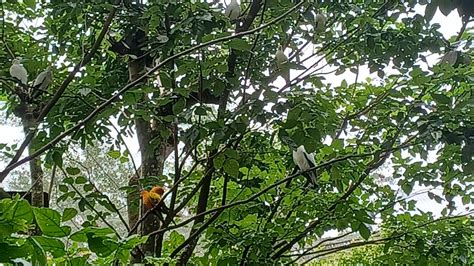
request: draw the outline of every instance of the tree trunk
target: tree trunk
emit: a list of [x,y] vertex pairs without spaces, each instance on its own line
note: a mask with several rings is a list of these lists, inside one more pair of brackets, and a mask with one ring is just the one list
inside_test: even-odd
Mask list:
[[[41,165],[41,161],[40,157],[37,157],[29,162],[30,169],[31,189],[31,205],[37,207],[45,207],[44,201],[43,186],[43,178],[44,174]],[[26,135],[29,133],[30,129],[35,127],[36,119],[34,112],[34,106],[22,103],[24,112],[19,113],[20,117],[22,121],[24,134]],[[34,139],[28,144],[28,149],[29,155],[33,154],[35,150],[34,147],[35,142]]]
[[[160,144],[156,146],[150,144],[151,141],[160,138],[159,133],[151,128],[151,123],[140,118],[135,121],[137,133],[141,154],[141,178],[143,179],[152,176],[158,176],[162,175],[163,171],[164,162],[169,154],[166,140],[162,140]],[[140,225],[140,231],[141,235],[146,235],[151,232],[159,229],[159,223],[157,218],[153,215],[149,215]],[[156,249],[156,241],[155,236],[151,236],[143,246],[143,252],[145,255],[158,256],[160,251]],[[142,205],[140,216],[144,215],[146,212]]]
[[[140,200],[139,181],[139,177],[135,172],[130,178],[128,184],[128,186],[132,188],[136,188],[136,190],[133,190],[127,194],[127,204],[128,222],[130,227],[131,227],[137,223],[139,218],[140,208]],[[133,232],[131,233],[137,233],[135,232],[137,231]]]
[[[136,118],[135,124],[141,155],[140,178],[145,179],[151,176],[161,176],[163,172],[164,163],[166,159],[170,154],[173,147],[169,145],[167,139],[162,139],[160,135],[160,130],[155,130],[170,126],[165,124],[160,124],[155,128],[150,121],[142,118]],[[133,175],[128,184],[138,189],[129,193],[127,199],[129,219],[130,225],[133,226],[146,212],[140,201],[140,193],[139,178]],[[138,228],[140,235],[147,235],[151,232],[159,229],[160,225],[159,220],[153,215],[149,215],[140,225]],[[156,237],[152,235],[142,247],[143,256],[159,256],[161,252],[161,243],[157,243]],[[143,60],[129,62],[129,74],[131,81],[137,79],[145,69],[145,62]],[[144,103],[149,98],[145,95],[142,100]],[[157,144],[151,144],[152,140],[155,142],[161,139]]]

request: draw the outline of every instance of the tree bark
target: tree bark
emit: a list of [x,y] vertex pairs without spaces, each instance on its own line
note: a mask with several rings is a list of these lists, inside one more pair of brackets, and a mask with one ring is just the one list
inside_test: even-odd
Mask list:
[[[151,176],[162,176],[165,159],[170,155],[172,148],[168,143],[168,139],[162,139],[158,129],[170,126],[166,124],[160,124],[155,128],[149,120],[142,118],[136,118],[135,123],[136,131],[141,154],[140,178],[145,179]],[[137,189],[129,193],[127,197],[128,211],[130,226],[133,226],[147,211],[141,206],[140,195],[139,177],[134,174],[129,181],[129,185]],[[153,231],[159,230],[160,224],[159,220],[153,215],[149,215],[140,225],[138,229],[140,235],[147,235]],[[156,248],[162,246],[157,244],[157,240],[155,236],[150,236],[148,240],[142,247],[143,256],[159,256],[162,251]],[[145,69],[145,60],[137,60],[129,62],[129,76],[131,81],[137,79]],[[142,261],[136,255],[133,262]],[[145,94],[142,100],[144,102],[149,100]],[[158,142],[157,146],[150,142]]]
[[[37,207],[43,207],[45,206],[44,202],[43,179],[44,174],[41,165],[41,160],[39,156],[29,162],[30,169],[31,191],[31,205]],[[30,132],[30,128],[34,128],[36,123],[35,110],[34,105],[29,105],[26,103],[21,103],[22,107],[20,112],[18,112],[22,122],[24,134],[26,135]],[[34,147],[35,143],[34,138],[28,145],[28,152],[31,156],[35,151]]]
[[[167,140],[162,140],[157,146],[149,144],[151,141],[161,137],[158,131],[152,129],[150,122],[138,117],[135,122],[141,154],[141,178],[143,179],[152,176],[158,176],[162,175],[163,171],[164,162],[171,152],[170,146],[168,144]],[[140,224],[140,231],[141,235],[147,235],[152,232],[158,230],[160,225],[158,220],[154,215],[150,215]],[[146,255],[155,256],[159,256],[161,251],[156,249],[156,236],[151,236],[143,246],[143,253]],[[146,210],[141,206],[141,216],[145,214]]]
[[[136,190],[133,190],[127,194],[127,206],[128,220],[129,226],[132,226],[137,223],[139,219],[140,209],[140,200],[139,181],[139,177],[137,174],[133,174],[129,179],[128,184],[128,186],[132,188],[136,188]],[[135,232],[137,231],[133,232],[131,233],[137,233]]]

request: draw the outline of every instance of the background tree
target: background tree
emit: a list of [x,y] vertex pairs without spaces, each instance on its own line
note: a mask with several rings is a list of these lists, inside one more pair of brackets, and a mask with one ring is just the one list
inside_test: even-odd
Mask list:
[[[232,21],[224,15],[225,4],[214,1],[83,1],[79,3],[61,1],[39,2],[27,0],[20,4],[10,0],[2,4],[2,42],[5,48],[0,53],[1,91],[8,115],[21,117],[26,137],[22,144],[2,149],[10,159],[0,174],[1,182],[15,169],[29,161],[33,196],[42,194],[45,168],[51,170],[50,178],[59,177],[59,199],[75,202],[60,213],[52,209],[31,207],[21,199],[4,200],[1,206],[5,225],[15,224],[0,239],[1,246],[13,250],[2,261],[23,257],[44,261],[48,252],[58,261],[85,262],[92,259],[82,253],[83,248],[98,255],[97,263],[104,263],[149,260],[157,263],[238,264],[289,262],[303,253],[313,252],[312,244],[333,228],[341,232],[357,232],[368,245],[374,241],[385,246],[380,258],[387,259],[430,237],[419,230],[436,226],[434,214],[417,210],[410,198],[415,187],[427,188],[429,198],[444,204],[442,218],[471,223],[474,136],[470,21],[474,10],[468,1],[360,1],[337,3],[330,1],[251,1],[241,3],[241,17]],[[98,143],[118,165],[109,167],[127,176],[127,222],[112,196],[96,185],[101,170],[87,164],[83,156],[67,156],[77,147],[89,152]],[[40,93],[10,77],[8,71],[14,57],[20,57],[31,78],[52,65],[54,78],[50,87]],[[303,176],[293,171],[292,151],[302,144],[308,153],[316,152],[316,167],[308,169],[317,175],[318,188],[308,187]],[[165,186],[163,200],[170,209],[162,222],[141,206],[139,192],[155,185]],[[438,8],[445,15],[456,8],[464,20],[457,36],[446,40],[431,19]],[[437,261],[436,250],[418,244],[409,261]],[[77,216],[77,210],[89,213],[77,232],[63,223]],[[26,231],[34,221],[44,235],[28,237],[26,242],[12,233]],[[380,180],[377,170],[388,164],[394,170],[391,179],[394,186]],[[125,139],[136,136],[140,153],[135,159]],[[276,64],[275,55],[281,48],[289,62]],[[107,219],[112,214],[128,232],[123,233]],[[289,81],[282,82],[282,66],[291,68]],[[453,236],[452,243],[469,246],[472,242]],[[377,228],[383,228],[383,238],[370,236]],[[101,162],[104,155],[97,153],[89,159]],[[455,232],[458,224],[443,223]],[[458,232],[468,234],[473,228],[469,226]],[[457,258],[441,258],[447,262],[464,260]],[[122,169],[129,159],[131,171]],[[42,201],[32,200],[33,206],[41,206]],[[436,56],[443,57],[440,63],[433,61]],[[432,188],[442,188],[440,193],[434,193]],[[75,244],[65,246],[65,238]],[[21,157],[26,148],[30,155]]]

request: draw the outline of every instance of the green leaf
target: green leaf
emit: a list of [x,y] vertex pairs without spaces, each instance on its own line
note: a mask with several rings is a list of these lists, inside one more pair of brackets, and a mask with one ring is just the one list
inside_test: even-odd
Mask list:
[[39,245],[43,250],[51,253],[56,258],[64,256],[66,254],[65,247],[64,243],[58,239],[44,236],[33,236],[31,237],[35,242],[35,243]]
[[37,224],[45,236],[60,237],[64,237],[69,235],[72,229],[68,226],[60,226],[61,215],[56,211],[51,209],[45,208],[34,208],[33,210]]
[[438,103],[443,105],[447,105],[451,104],[451,99],[448,97],[442,94],[432,94],[433,99]]
[[87,227],[89,228],[84,228],[74,233],[70,236],[70,239],[77,242],[87,242],[88,235],[105,236],[111,236],[115,235],[115,233],[112,229],[107,227],[103,228],[93,227]]
[[63,164],[62,153],[58,151],[54,151],[52,155],[52,158],[54,162],[58,167],[62,168],[63,166]]
[[116,150],[111,150],[107,152],[107,155],[114,159],[118,159],[121,155],[120,151]]
[[72,266],[85,266],[89,264],[87,264],[87,260],[88,258],[86,257],[75,257],[69,260],[69,264],[67,265]]
[[375,223],[369,216],[365,211],[361,210],[356,210],[354,211],[355,215],[355,218],[360,221],[367,224],[375,224]]
[[28,238],[27,241],[27,243],[29,243],[32,249],[31,255],[32,261],[34,265],[46,265],[46,262],[47,260],[45,251],[37,241],[33,238]]
[[91,251],[95,253],[100,257],[105,257],[111,254],[115,251],[116,251],[119,246],[117,242],[110,238],[99,236],[97,236],[91,233],[87,235],[88,240],[87,242],[89,247]]
[[94,189],[94,185],[93,185],[89,183],[85,184],[84,183],[83,189],[85,192],[89,192],[93,190]]
[[244,51],[250,51],[252,47],[251,45],[244,40],[242,39],[234,39],[228,42],[228,46],[233,49]]
[[224,171],[233,177],[238,177],[239,173],[239,164],[237,160],[233,159],[229,159],[225,161],[224,166]]
[[79,168],[69,167],[68,168],[67,166],[66,171],[69,175],[77,175],[81,173],[79,172],[81,172]]
[[[145,236],[133,235],[124,240],[124,242],[122,245],[122,247],[129,249],[131,249],[137,246],[138,245],[146,243],[148,236]],[[178,232],[174,231],[170,234],[176,233]],[[184,241],[184,237],[183,236],[182,241]]]
[[424,16],[427,21],[431,21],[435,13],[436,13],[437,7],[435,4],[436,3],[429,3],[426,7]]
[[78,213],[78,211],[76,209],[72,208],[65,208],[63,212],[62,221],[63,222],[68,221],[74,218]]
[[59,191],[64,192],[62,193],[67,193],[69,190],[67,186],[65,185],[60,184],[58,187]]
[[225,159],[225,155],[221,153],[216,156],[215,156],[213,160],[213,164],[216,169],[219,169],[223,167]]
[[33,217],[33,212],[32,208],[29,203],[26,200],[23,199],[15,201],[15,202],[9,210],[9,214],[11,214],[11,217],[13,221],[18,220],[23,220],[30,225],[33,221],[34,215]]
[[197,108],[196,106],[195,113],[197,115],[207,115],[207,111],[206,108],[199,106]]
[[452,1],[453,0],[438,0],[440,10],[443,15],[448,16],[450,13],[454,8]]
[[27,6],[32,9],[35,9],[36,5],[35,0],[23,0],[26,6]]
[[75,183],[78,184],[83,184],[87,183],[87,178],[83,176],[79,176],[75,179]]
[[466,195],[462,197],[462,203],[466,205],[470,203],[471,203],[471,197],[468,195]]
[[330,176],[328,172],[326,171],[324,171],[319,178],[320,181],[323,182],[328,182],[330,180]]
[[416,250],[420,253],[423,253],[424,249],[424,241],[422,239],[418,239],[416,243],[415,242],[415,246]]
[[0,262],[3,263],[11,263],[11,260],[18,258],[23,258],[27,257],[31,255],[29,249],[30,249],[28,244],[16,245],[16,243],[11,243],[11,245],[7,243],[4,243],[0,242]]
[[358,230],[360,235],[366,240],[368,240],[371,234],[370,230],[364,223],[360,223]]
[[243,220],[239,221],[239,224],[243,227],[250,227],[254,226],[257,222],[258,219],[257,216],[252,214],[253,215],[247,215]]
[[470,162],[464,165],[463,166],[463,170],[466,174],[471,175],[474,173],[474,162]]
[[415,263],[415,265],[424,266],[424,265],[428,265],[428,260],[426,256],[422,255],[421,255]]
[[181,97],[174,105],[173,103],[172,111],[173,109],[173,114],[178,114],[184,110],[186,103],[186,101],[184,97]]
[[413,188],[411,184],[406,182],[404,182],[401,187],[403,192],[408,195],[411,193]]
[[228,148],[230,149],[225,150],[224,154],[229,158],[231,158],[238,159],[239,157],[239,155],[237,151],[233,149]]

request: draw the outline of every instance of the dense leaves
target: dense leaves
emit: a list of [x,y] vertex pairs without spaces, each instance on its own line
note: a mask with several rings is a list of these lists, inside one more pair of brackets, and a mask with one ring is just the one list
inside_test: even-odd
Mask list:
[[[377,245],[373,248],[359,247],[346,258],[337,254],[330,258],[344,262],[437,264],[472,263],[472,228],[474,133],[472,50],[471,6],[464,1],[241,1],[242,16],[233,22],[223,15],[224,4],[213,1],[48,1],[3,2],[2,35],[6,49],[0,50],[0,95],[6,115],[20,117],[26,133],[36,130],[28,150],[37,152],[47,176],[58,177],[56,199],[61,208],[33,208],[18,198],[0,201],[0,249],[10,251],[0,257],[3,263],[20,257],[39,263],[103,264],[137,262],[218,265],[295,263],[319,258],[354,247],[347,243],[335,250],[323,245],[311,248],[330,232],[352,232],[360,246]],[[31,80],[47,66],[53,66],[54,84],[34,99],[9,76],[10,60],[22,56]],[[164,201],[171,209],[162,221],[143,222],[145,213],[139,214],[139,191],[157,185],[165,187]],[[292,162],[292,150],[301,145],[315,153],[317,188],[309,187]],[[448,14],[456,8],[463,19],[457,36],[444,36],[432,20],[435,14]],[[291,82],[283,82],[274,56],[281,47],[288,58]],[[2,157],[13,161],[20,145],[1,145]],[[315,29],[316,14],[329,18],[324,28]],[[137,137],[140,155],[135,155],[126,140]],[[420,207],[414,197],[427,196],[429,211]],[[25,127],[28,114],[39,120]],[[13,162],[3,175],[22,164]],[[121,205],[127,205],[129,221]]]

